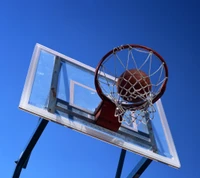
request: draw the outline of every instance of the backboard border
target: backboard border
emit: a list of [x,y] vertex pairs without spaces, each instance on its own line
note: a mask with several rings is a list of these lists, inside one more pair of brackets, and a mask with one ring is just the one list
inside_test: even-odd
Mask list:
[[[84,129],[82,125],[83,121],[80,122],[78,118],[74,121],[73,121],[62,116],[55,115],[50,113],[46,110],[39,108],[35,107],[28,103],[29,98],[31,94],[31,89],[33,84],[36,68],[37,70],[38,58],[39,54],[40,56],[40,51],[43,50],[56,56],[58,56],[63,59],[87,69],[95,73],[95,69],[91,67],[73,59],[51,49],[37,43],[34,50],[26,79],[19,106],[19,108],[26,111],[43,118],[73,129],[80,132],[93,137],[99,139],[108,143],[136,153],[143,156],[153,160],[158,161],[176,168],[180,168],[180,162],[178,156],[170,130],[163,108],[160,98],[156,103],[159,114],[162,115],[160,120],[161,120],[165,136],[167,140],[170,152],[173,156],[172,158],[168,158],[157,154],[140,147],[140,148],[127,142],[123,141],[121,137],[116,137],[117,133],[108,130],[96,125],[92,123],[87,123],[84,127]],[[76,125],[76,127],[72,127],[72,125]]]

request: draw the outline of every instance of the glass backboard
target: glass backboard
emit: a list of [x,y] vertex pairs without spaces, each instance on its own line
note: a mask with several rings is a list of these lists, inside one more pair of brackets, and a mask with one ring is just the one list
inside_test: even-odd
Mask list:
[[43,118],[57,123],[85,134],[132,152],[136,153],[153,160],[161,162],[176,168],[180,168],[180,163],[164,111],[161,100],[158,100],[154,105],[156,112],[153,120],[149,121],[148,124],[138,123],[133,123],[130,125],[123,123],[117,132],[112,131],[95,124],[95,119],[94,114],[95,110],[100,104],[101,100],[95,89],[94,80],[94,75],[95,69],[78,61],[57,52],[39,44],[36,44],[33,54],[26,80],[19,107],[24,110]]

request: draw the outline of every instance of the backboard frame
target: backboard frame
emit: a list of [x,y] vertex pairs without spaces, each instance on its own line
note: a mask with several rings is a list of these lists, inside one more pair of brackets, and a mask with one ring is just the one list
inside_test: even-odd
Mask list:
[[[127,133],[124,135],[120,134],[125,132],[123,127],[119,132],[114,132],[99,126],[94,123],[94,115],[86,110],[82,108],[78,108],[72,104],[67,103],[62,100],[56,98],[54,104],[56,103],[55,109],[60,112],[65,113],[65,117],[54,113],[54,110],[51,114],[47,107],[46,109],[37,107],[29,103],[30,98],[38,63],[39,57],[41,50],[45,51],[50,54],[54,55],[56,59],[60,60],[67,61],[88,70],[93,73],[95,73],[95,69],[71,58],[39,44],[36,44],[33,54],[28,73],[19,106],[19,108],[26,111],[50,121],[52,121],[85,134],[119,147],[123,149],[131,151],[148,158],[154,160],[164,163],[176,168],[180,168],[180,163],[173,140],[167,121],[162,104],[161,100],[158,100],[155,105],[156,105],[158,112],[161,117],[161,120],[165,134],[169,147],[170,153],[174,156],[171,158],[165,157],[156,153],[149,151],[149,152],[141,147],[136,146],[129,141],[130,137],[124,137],[129,134]],[[132,131],[131,134],[133,134],[136,139],[144,141],[146,138],[146,142],[143,144],[150,144],[147,135],[141,135],[140,133]],[[53,79],[51,84],[53,84]]]

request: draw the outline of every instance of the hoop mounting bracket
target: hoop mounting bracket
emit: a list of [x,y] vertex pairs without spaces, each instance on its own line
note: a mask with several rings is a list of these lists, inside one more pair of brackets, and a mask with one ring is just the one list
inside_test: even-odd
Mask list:
[[116,109],[116,105],[113,103],[106,100],[103,100],[98,107],[95,112],[95,114],[96,124],[103,127],[116,132],[117,130],[118,132],[118,130],[121,125],[122,124],[118,122],[118,117],[115,117],[114,114]]

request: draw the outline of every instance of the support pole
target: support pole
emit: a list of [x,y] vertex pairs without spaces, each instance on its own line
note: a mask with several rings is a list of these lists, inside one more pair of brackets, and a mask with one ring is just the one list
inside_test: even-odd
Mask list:
[[123,166],[126,153],[126,150],[122,149],[121,152],[119,161],[117,170],[115,178],[120,178],[121,176],[121,174]]
[[127,177],[128,178],[139,178],[146,169],[150,164],[150,163],[153,161],[147,158],[145,158],[143,157],[138,163]]
[[37,127],[28,144],[25,149],[20,156],[19,160],[15,162],[17,163],[15,164],[17,164],[14,171],[13,176],[12,178],[19,178],[22,168],[26,168],[26,167],[28,163],[29,158],[33,149],[40,137],[45,128],[49,121],[45,120],[41,118],[40,117],[39,123]]

